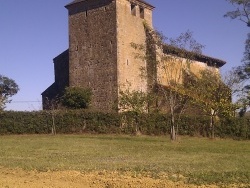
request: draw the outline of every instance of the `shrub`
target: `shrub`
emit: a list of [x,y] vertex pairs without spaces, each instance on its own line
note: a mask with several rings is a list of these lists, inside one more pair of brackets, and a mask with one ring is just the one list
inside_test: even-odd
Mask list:
[[70,87],[66,88],[63,96],[62,97],[61,101],[63,106],[70,109],[84,109],[88,108],[89,105],[91,100],[91,96],[92,94],[90,89],[86,89],[79,87]]
[[[47,134],[51,133],[52,126],[52,116],[54,117],[56,129],[56,132],[60,134],[84,133],[105,134],[135,134],[135,123],[142,134],[149,135],[165,135],[170,133],[170,117],[163,114],[156,113],[154,114],[137,114],[129,112],[119,114],[113,113],[92,112],[85,110],[59,110],[52,113],[52,111],[28,112],[21,112],[5,111],[0,113],[0,134]],[[224,138],[224,137],[228,137],[236,139],[250,139],[250,118],[225,118],[227,119],[222,119],[215,125],[215,132],[216,136]],[[179,135],[200,136],[209,136],[210,131],[209,127],[210,121],[209,117],[193,116],[182,116],[178,123],[179,129]]]

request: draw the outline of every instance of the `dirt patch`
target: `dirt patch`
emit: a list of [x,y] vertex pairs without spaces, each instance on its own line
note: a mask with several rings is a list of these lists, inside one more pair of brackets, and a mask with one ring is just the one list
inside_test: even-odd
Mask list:
[[[25,188],[29,187],[40,188],[118,188],[164,188],[198,188],[194,185],[188,185],[183,182],[173,182],[164,177],[156,179],[155,178],[138,175],[136,177],[129,173],[127,174],[120,174],[117,172],[99,172],[83,173],[75,171],[40,172],[34,171],[26,171],[19,169],[8,169],[0,167],[0,188]],[[212,185],[208,186],[197,186],[203,188],[216,188],[219,186]],[[239,187],[233,185],[229,187]]]

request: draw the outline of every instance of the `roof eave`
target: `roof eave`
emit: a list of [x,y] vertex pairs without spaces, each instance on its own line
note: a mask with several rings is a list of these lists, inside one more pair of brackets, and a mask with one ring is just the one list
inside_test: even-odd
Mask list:
[[66,4],[68,5],[63,6],[68,9],[68,7],[70,7],[72,5],[80,3],[85,1],[87,0],[75,0],[70,3]]
[[189,53],[193,56],[194,60],[195,60],[205,63],[210,66],[215,66],[219,68],[220,67],[224,66],[226,63],[225,61],[215,58],[193,52],[188,51],[183,49],[180,49],[176,47],[169,45],[164,45],[164,48],[163,46],[164,53],[169,54],[178,55],[178,51],[180,50],[184,50],[185,52]]

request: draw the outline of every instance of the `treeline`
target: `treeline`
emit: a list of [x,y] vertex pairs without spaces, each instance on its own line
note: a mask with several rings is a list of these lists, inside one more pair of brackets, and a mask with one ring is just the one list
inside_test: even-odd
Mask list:
[[[165,135],[169,134],[171,124],[170,117],[162,114],[142,114],[128,113],[116,114],[96,112],[92,112],[80,110],[73,110],[69,111],[50,111],[28,112],[21,112],[5,111],[0,113],[0,135],[17,134],[51,134],[54,125],[57,134],[80,134],[84,133],[99,134],[134,134],[138,133],[146,135]],[[227,137],[237,139],[250,139],[250,117],[246,118],[230,118],[217,120],[215,128],[215,135],[218,137],[225,138]],[[209,137],[211,133],[210,126],[210,118],[203,116],[183,116],[178,123],[178,134],[181,135],[198,136]]]

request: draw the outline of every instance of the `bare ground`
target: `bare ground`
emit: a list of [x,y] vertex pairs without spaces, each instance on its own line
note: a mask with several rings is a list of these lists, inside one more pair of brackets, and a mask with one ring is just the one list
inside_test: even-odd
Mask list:
[[[165,177],[160,178],[156,179],[151,177],[136,175],[135,177],[132,173],[124,174],[120,174],[117,172],[98,172],[84,173],[76,171],[58,171],[54,172],[48,171],[49,172],[26,171],[19,169],[9,169],[0,167],[0,188],[25,188],[29,187],[33,188],[118,188],[116,187],[123,188],[179,188],[215,188],[220,187],[215,185],[205,185],[201,186],[186,184],[183,181],[179,182],[175,182],[171,181]],[[232,185],[228,187],[245,187],[245,185]]]

